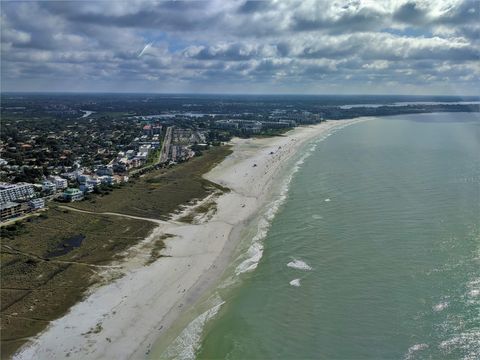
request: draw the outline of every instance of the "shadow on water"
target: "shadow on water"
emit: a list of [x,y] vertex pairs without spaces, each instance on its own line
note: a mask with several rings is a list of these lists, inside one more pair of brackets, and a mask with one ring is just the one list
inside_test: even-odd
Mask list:
[[86,236],[82,234],[78,234],[64,240],[59,244],[58,244],[57,248],[53,250],[48,252],[46,256],[47,258],[51,258],[58,257],[64,255],[68,253],[74,249],[80,247],[82,243]]

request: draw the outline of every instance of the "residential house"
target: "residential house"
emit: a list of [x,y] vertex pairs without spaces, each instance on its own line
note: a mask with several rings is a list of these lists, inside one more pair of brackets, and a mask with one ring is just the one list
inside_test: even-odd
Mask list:
[[68,188],[64,191],[63,196],[64,200],[69,201],[79,201],[83,199],[84,195],[82,191],[79,190],[81,189],[75,188]]

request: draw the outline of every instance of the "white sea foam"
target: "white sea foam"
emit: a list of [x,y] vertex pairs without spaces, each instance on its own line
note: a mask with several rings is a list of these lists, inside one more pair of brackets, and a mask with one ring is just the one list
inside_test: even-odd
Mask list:
[[236,275],[238,275],[246,272],[253,271],[257,267],[260,260],[263,254],[263,246],[259,241],[252,243],[247,252],[248,258],[238,265],[235,271]]
[[454,350],[459,350],[463,353],[462,358],[464,360],[478,360],[480,357],[480,331],[476,330],[470,330],[472,331],[460,333],[448,339],[441,342],[438,347],[446,354],[451,354]]
[[289,282],[290,285],[296,287],[300,287],[301,283],[300,285],[300,279],[298,278],[296,279],[295,279]]
[[480,278],[478,279],[474,279],[469,282],[468,281],[467,287],[468,285],[468,296],[471,297],[478,297],[480,294]]
[[162,356],[162,357],[186,360],[195,359],[195,354],[200,345],[201,335],[204,327],[207,322],[217,314],[221,307],[226,302],[222,301],[200,315],[191,322],[189,324],[173,342]]
[[415,353],[426,349],[430,346],[429,345],[424,343],[419,343],[421,344],[416,344],[412,346],[408,349],[407,353],[404,358],[406,360],[412,359]]
[[323,201],[328,202],[332,201],[328,198],[327,198]]
[[468,286],[472,287],[473,286],[480,286],[480,278],[476,279],[474,279],[468,282]]
[[443,302],[439,303],[433,306],[433,311],[438,312],[442,311],[448,307],[449,305],[449,303],[447,302]]
[[480,295],[480,289],[473,289],[469,291],[469,296],[474,297],[476,297]]
[[288,263],[287,264],[288,267],[300,270],[308,271],[312,270],[312,267],[307,264],[307,263],[303,261],[298,259],[294,259],[294,260]]
[[323,216],[322,216],[318,214],[314,214],[313,213],[312,218],[318,220],[323,219]]
[[267,206],[267,209],[264,214],[260,219],[257,226],[257,234],[253,237],[252,242],[247,251],[245,259],[236,267],[235,272],[237,276],[241,274],[255,270],[263,255],[263,246],[262,242],[266,235],[273,219],[281,206],[284,202],[286,200],[290,184],[295,174],[308,156],[315,150],[315,144],[308,149],[308,150],[294,165],[291,172],[286,178],[281,188],[279,196]]

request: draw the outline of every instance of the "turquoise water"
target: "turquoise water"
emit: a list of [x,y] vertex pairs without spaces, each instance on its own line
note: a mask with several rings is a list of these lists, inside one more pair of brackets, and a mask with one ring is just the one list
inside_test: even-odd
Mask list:
[[197,358],[249,359],[480,359],[480,122],[478,114],[424,114],[381,118],[349,126],[320,142],[292,179],[287,199],[275,217],[264,243],[264,255],[255,271],[242,275],[242,285],[230,291],[219,313],[205,327]]

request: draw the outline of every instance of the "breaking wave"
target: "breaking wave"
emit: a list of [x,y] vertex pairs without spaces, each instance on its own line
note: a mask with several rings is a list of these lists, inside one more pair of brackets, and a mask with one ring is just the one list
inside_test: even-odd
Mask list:
[[295,279],[289,282],[289,283],[291,286],[300,287],[301,283],[300,285],[300,279],[298,278],[296,279]]
[[222,301],[200,315],[191,322],[188,325],[167,349],[167,351],[161,356],[170,359],[178,359],[185,360],[196,359],[195,355],[201,344],[201,334],[206,323],[217,314],[221,307],[226,302]]
[[288,267],[299,270],[308,271],[312,270],[312,267],[305,262],[301,260],[295,259],[294,260],[288,263],[287,264]]

